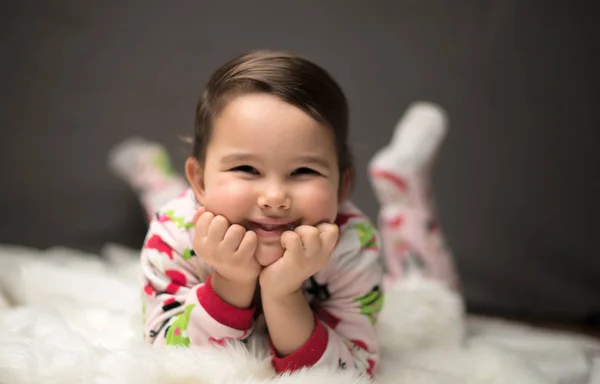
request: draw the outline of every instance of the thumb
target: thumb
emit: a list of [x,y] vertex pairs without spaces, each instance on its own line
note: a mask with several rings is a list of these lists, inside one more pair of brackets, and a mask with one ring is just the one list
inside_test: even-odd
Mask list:
[[300,237],[296,232],[292,231],[285,231],[281,236],[280,241],[281,245],[284,250],[284,254],[288,254],[290,253],[300,255],[303,251],[303,246],[302,241]]
[[283,249],[286,250],[290,241],[293,237],[294,236],[294,232],[288,231],[286,231],[282,233],[280,237],[280,243]]

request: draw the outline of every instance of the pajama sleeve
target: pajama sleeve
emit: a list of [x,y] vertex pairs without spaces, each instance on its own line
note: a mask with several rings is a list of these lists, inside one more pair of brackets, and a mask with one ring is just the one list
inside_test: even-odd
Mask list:
[[231,306],[220,298],[211,287],[210,268],[196,268],[196,263],[202,265],[193,252],[191,239],[193,228],[191,221],[195,210],[191,207],[179,216],[177,210],[168,208],[151,221],[141,254],[141,263],[143,278],[142,302],[143,306],[144,338],[153,345],[182,346],[199,345],[210,343],[222,344],[228,340],[246,340],[253,330],[253,322],[254,309],[241,309]]
[[290,371],[312,366],[323,366],[335,369],[352,369],[372,377],[380,358],[380,348],[375,326],[383,301],[381,286],[383,275],[383,267],[380,256],[376,233],[372,225],[367,221],[349,223],[341,233],[340,240],[331,261],[326,268],[316,274],[305,283],[304,289],[310,299],[315,317],[315,328],[310,338],[301,348],[291,355],[279,359],[273,350],[273,364],[277,372]]

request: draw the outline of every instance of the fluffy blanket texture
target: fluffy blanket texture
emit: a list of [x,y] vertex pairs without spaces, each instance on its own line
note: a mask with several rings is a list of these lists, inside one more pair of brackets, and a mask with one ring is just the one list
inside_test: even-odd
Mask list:
[[[370,383],[367,378],[354,376],[350,373],[311,369],[290,375],[275,376],[264,348],[256,347],[249,350],[242,346],[155,350],[142,342],[139,298],[137,252],[114,245],[107,245],[99,257],[61,248],[40,251],[22,247],[0,246],[0,384],[43,383],[139,383],[152,384],[249,383],[313,384]],[[600,344],[595,340],[566,333],[552,332],[498,320],[464,316],[461,299],[435,282],[415,277],[397,284],[387,296],[380,322],[383,356],[376,382],[421,384],[480,383],[552,383],[585,384],[600,383]]]

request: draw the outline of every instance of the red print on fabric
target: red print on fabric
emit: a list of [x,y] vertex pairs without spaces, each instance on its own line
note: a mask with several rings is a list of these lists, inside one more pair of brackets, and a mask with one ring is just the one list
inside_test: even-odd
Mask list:
[[402,225],[404,222],[404,217],[400,215],[398,216],[396,216],[390,219],[385,221],[385,224],[389,227],[393,229],[399,229]]
[[407,182],[402,178],[390,172],[382,170],[372,171],[372,177],[378,179],[384,179],[390,182],[396,186],[396,187],[402,191],[407,191]]
[[368,362],[369,366],[367,370],[367,372],[371,377],[373,376],[373,372],[375,364],[374,360],[370,359],[367,359],[367,364]]
[[179,271],[175,270],[166,270],[165,273],[171,280],[171,283],[166,287],[165,292],[170,293],[168,294],[173,294],[177,292],[181,286],[185,286],[187,283],[187,279],[185,275]]
[[146,248],[149,249],[153,249],[157,250],[162,253],[164,253],[171,259],[173,259],[173,253],[171,247],[163,241],[161,237],[157,235],[153,235],[147,240],[146,244]]
[[[367,371],[368,374],[372,376],[375,364],[374,360],[370,359],[367,359],[368,366]],[[366,345],[363,341],[359,340],[351,340],[352,343],[358,347],[366,351],[368,350]]]
[[176,298],[169,298],[164,301],[162,306],[162,310],[166,312],[167,311],[180,307],[182,304],[179,302],[174,299]]
[[157,213],[156,216],[156,220],[157,218],[158,222],[163,223],[167,222],[172,221],[170,217],[168,215],[162,214]]
[[167,306],[175,302],[175,298],[168,298],[170,299],[166,299],[163,303],[164,306]]
[[335,329],[339,323],[340,323],[341,319],[335,316],[325,309],[320,307],[315,308],[315,312],[320,319],[329,327],[332,329]]
[[149,296],[153,297],[155,296],[157,292],[151,284],[150,282],[147,282],[145,286],[144,287],[144,292]]
[[171,280],[172,282],[177,284],[183,286],[187,285],[187,279],[185,275],[181,272],[177,270],[166,270],[165,273]]
[[169,294],[176,294],[180,287],[181,286],[172,283],[168,284],[164,291]]
[[360,214],[350,213],[339,213],[336,218],[335,220],[335,224],[339,227],[340,227],[344,226],[347,222],[353,218],[359,217],[363,217],[364,216]]
[[218,339],[217,339],[213,337],[209,337],[209,343],[214,344],[220,345],[221,346],[225,346],[225,343],[231,340],[234,338],[226,337]]
[[351,340],[351,342],[362,349],[367,350],[367,346],[363,341],[359,340]]
[[[209,337],[209,343],[212,343],[217,344],[221,346],[225,346],[225,343],[229,341],[235,340],[235,338],[229,337],[219,338]],[[249,334],[249,330],[245,330],[240,338],[241,342],[242,341],[247,338]]]

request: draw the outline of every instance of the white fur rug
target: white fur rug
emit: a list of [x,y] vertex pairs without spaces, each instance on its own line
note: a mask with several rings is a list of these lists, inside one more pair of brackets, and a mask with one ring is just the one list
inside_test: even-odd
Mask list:
[[[137,272],[137,252],[109,244],[98,258],[73,250],[57,248],[42,252],[22,247],[0,246],[0,352],[0,384],[138,383],[151,384],[251,383],[310,384],[369,383],[366,378],[354,377],[350,373],[309,370],[286,376],[275,377],[265,351],[259,348],[248,351],[243,346],[156,350],[141,342],[141,324]],[[600,383],[600,345],[598,341],[570,334],[546,331],[518,324],[474,317],[463,319],[461,300],[434,282],[415,278],[398,284],[388,295],[380,323],[383,357],[377,381],[381,383],[432,384],[518,383],[587,384]]]

